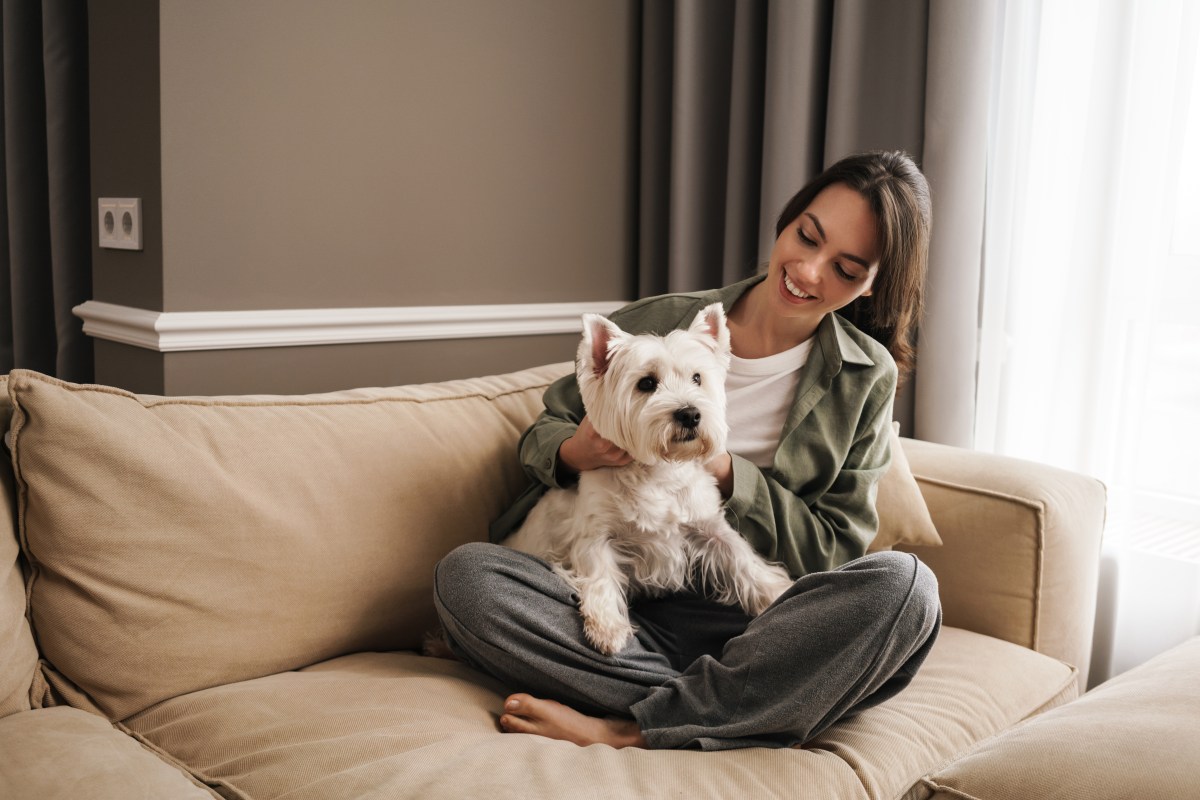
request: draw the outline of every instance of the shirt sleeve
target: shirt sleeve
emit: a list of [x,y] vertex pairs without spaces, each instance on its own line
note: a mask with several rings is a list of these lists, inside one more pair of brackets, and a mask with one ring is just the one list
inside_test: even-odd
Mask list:
[[[829,486],[814,499],[807,499],[789,488],[769,469],[765,470],[740,457],[733,455],[734,489],[726,504],[726,513],[730,523],[765,557],[782,562],[793,576],[832,569],[863,555],[877,532],[878,518],[875,506],[877,483],[890,465],[890,423],[895,384],[894,375],[875,387],[875,395],[883,399],[865,410],[845,458]],[[799,452],[789,454],[777,463],[799,481],[822,468],[818,454]]]
[[520,458],[526,473],[531,479],[547,487],[563,488],[558,471],[558,452],[562,442],[574,434],[583,418],[584,409],[574,374],[563,377],[549,386],[543,396],[544,409],[531,426],[523,433],[518,446]]

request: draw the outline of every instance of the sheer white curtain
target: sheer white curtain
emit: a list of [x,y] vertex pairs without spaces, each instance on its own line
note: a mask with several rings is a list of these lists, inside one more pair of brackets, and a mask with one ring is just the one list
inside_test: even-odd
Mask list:
[[1152,515],[1195,527],[1200,545],[1200,49],[1200,4],[1190,0],[1100,0],[1092,2],[1010,0],[1002,9],[1002,36],[995,71],[981,306],[975,447],[1094,474],[1110,487],[1110,536],[1119,536],[1126,520]]

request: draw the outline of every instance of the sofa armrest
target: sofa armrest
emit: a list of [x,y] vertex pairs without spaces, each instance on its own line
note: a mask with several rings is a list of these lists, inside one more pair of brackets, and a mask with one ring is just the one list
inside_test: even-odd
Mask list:
[[944,545],[940,547],[909,547],[937,573],[941,589],[945,623],[1016,643],[1078,667],[1080,691],[1086,686],[1095,609],[1100,549],[1106,510],[1106,488],[1096,479],[1042,464],[905,438],[903,447]]

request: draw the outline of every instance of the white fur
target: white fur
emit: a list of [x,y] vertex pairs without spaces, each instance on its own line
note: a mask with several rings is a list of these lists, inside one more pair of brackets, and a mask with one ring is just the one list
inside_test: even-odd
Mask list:
[[[507,546],[545,558],[577,593],[586,636],[599,651],[609,655],[623,648],[634,631],[628,616],[628,597],[662,595],[696,585],[719,602],[739,604],[748,614],[759,615],[793,583],[783,567],[765,562],[726,521],[716,481],[703,465],[725,449],[726,434],[724,382],[730,359],[729,331],[720,303],[703,308],[687,331],[674,331],[665,336],[629,335],[599,315],[584,315],[584,333],[577,355],[577,378],[589,418],[599,434],[628,452],[635,459],[628,466],[584,471],[574,488],[549,490],[531,512],[521,528],[504,541]],[[683,408],[700,412],[699,422],[691,429],[675,416]],[[642,382],[652,377],[653,391]]]

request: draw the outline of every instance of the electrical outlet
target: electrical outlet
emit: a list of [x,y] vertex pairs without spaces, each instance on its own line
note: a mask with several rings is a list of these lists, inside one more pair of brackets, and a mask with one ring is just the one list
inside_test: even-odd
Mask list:
[[99,198],[98,203],[99,225],[99,244],[101,248],[135,250],[143,250],[142,239],[141,206],[140,198]]

